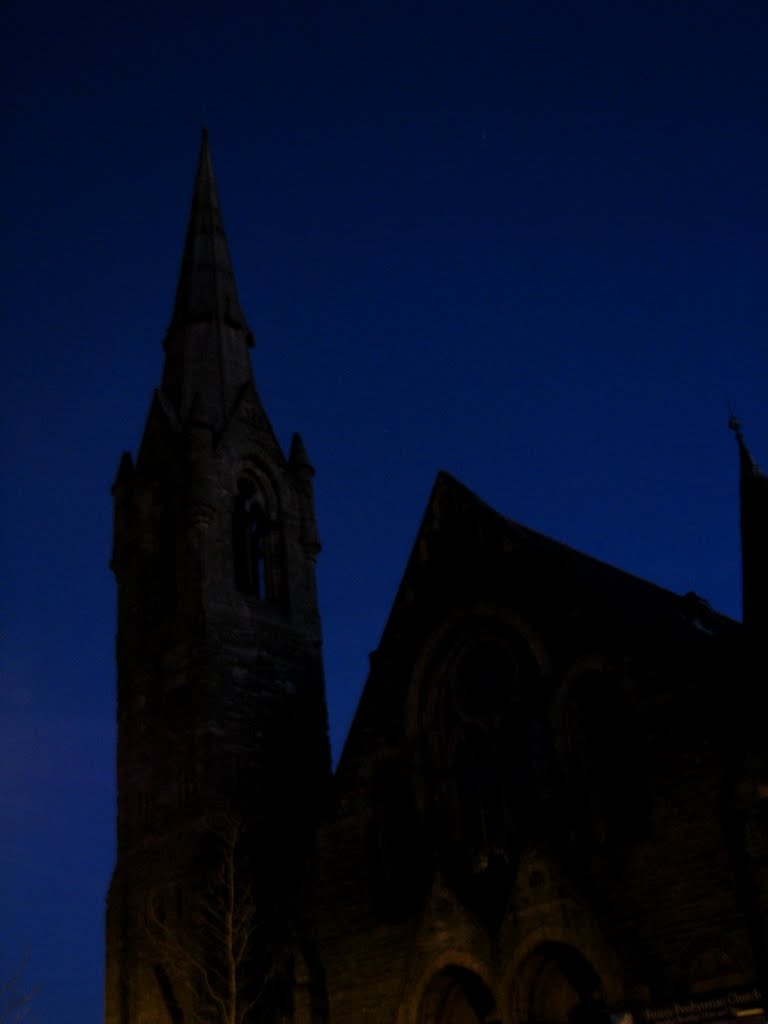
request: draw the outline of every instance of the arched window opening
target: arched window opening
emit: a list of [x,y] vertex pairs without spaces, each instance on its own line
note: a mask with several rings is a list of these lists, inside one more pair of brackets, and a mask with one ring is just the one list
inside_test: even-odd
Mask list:
[[429,984],[423,996],[418,1018],[419,1024],[491,1024],[499,1020],[494,997],[487,985],[479,976],[464,968],[456,966],[449,966],[437,974]]
[[487,724],[492,723],[520,687],[520,663],[514,652],[505,645],[485,642],[471,647],[458,663],[454,690],[457,709],[464,717]]
[[269,598],[267,562],[269,531],[269,521],[265,510],[263,498],[254,481],[247,477],[238,479],[233,522],[235,577],[238,588],[243,592],[261,599]]
[[533,1024],[609,1024],[609,1018],[605,1005],[600,978],[588,960],[576,949],[561,942],[545,942],[534,951],[526,961],[516,987],[523,1004],[519,1008],[520,1017]]
[[455,793],[447,804],[456,808],[456,827],[470,847],[469,852],[474,872],[482,871],[492,863],[508,861],[519,833],[529,827],[531,818],[554,794],[550,735],[537,699],[540,692],[538,667],[524,638],[508,633],[502,636],[480,634],[447,664],[439,709],[440,734],[444,739],[443,759],[448,758],[440,773],[455,780]]
[[455,766],[457,795],[459,806],[459,823],[463,841],[468,844],[472,870],[477,873],[485,871],[493,859],[506,856],[505,802],[502,783],[492,745],[492,739],[487,730],[469,726],[464,732],[457,743]]
[[537,806],[544,793],[540,784],[546,775],[547,768],[543,746],[542,730],[532,708],[524,701],[513,701],[506,709],[500,721],[497,742],[499,773],[506,783],[509,827],[513,833],[526,825],[531,813]]

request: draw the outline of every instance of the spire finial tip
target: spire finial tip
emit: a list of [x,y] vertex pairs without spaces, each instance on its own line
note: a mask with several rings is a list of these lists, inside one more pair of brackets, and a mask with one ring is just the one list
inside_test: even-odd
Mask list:
[[737,416],[731,411],[729,417],[728,426],[731,431],[739,442],[743,442],[743,436],[741,427],[741,423]]

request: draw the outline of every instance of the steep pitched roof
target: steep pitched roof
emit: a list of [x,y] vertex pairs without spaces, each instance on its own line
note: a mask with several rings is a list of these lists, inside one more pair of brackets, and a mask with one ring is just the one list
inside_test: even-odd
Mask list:
[[[546,570],[552,570],[563,585],[580,589],[616,608],[617,601],[624,613],[644,614],[677,622],[689,615],[684,609],[696,603],[706,606],[706,601],[694,594],[680,595],[584,553],[502,515],[448,473],[441,471],[437,476],[403,580],[405,585],[412,564],[427,550],[444,553],[446,545],[460,544],[464,552],[454,549],[454,556],[475,559],[483,546],[511,556],[509,565],[532,570],[550,582],[553,578]],[[713,621],[733,624],[728,618],[709,611]],[[477,524],[474,528],[467,525],[473,521]],[[457,528],[463,536],[456,538]]]
[[652,644],[682,649],[736,636],[740,625],[712,610],[704,599],[693,593],[679,595],[601,561],[502,516],[446,472],[438,475],[378,648],[372,656],[372,666],[338,769],[343,775],[348,753],[353,757],[370,746],[373,732],[401,729],[403,706],[413,665],[447,622],[484,614],[504,616],[505,610],[512,610],[548,643],[571,656],[598,652],[601,646],[643,649]]

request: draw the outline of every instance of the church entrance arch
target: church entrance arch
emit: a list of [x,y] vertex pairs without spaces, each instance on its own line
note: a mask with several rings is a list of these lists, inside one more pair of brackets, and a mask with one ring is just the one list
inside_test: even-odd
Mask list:
[[433,977],[423,995],[417,1020],[419,1024],[491,1024],[498,1021],[494,996],[483,980],[474,972],[458,966],[448,966]]
[[601,979],[588,960],[574,948],[564,943],[549,941],[537,947],[525,960],[516,979],[513,1003],[517,1006],[515,1016],[519,1024],[608,1024],[609,1018],[605,1006]]

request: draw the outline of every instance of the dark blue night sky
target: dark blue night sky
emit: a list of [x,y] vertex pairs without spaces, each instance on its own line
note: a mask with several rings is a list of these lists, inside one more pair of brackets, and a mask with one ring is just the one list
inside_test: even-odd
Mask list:
[[337,756],[436,472],[446,468],[507,516],[679,593],[695,590],[725,614],[740,616],[736,445],[726,429],[730,401],[756,458],[768,461],[768,58],[767,0],[491,0],[468,3],[278,0],[244,3],[5,0],[1,17],[4,111],[2,267],[3,654],[0,699],[0,978],[24,958],[40,1023],[83,1024],[102,1015],[103,905],[114,853],[114,588],[110,573],[111,485],[122,449],[135,451],[162,361],[161,342],[172,306],[201,126],[207,124],[241,300],[254,332],[256,383],[281,440],[300,429],[316,467],[318,517],[324,546],[319,566],[332,739]]

